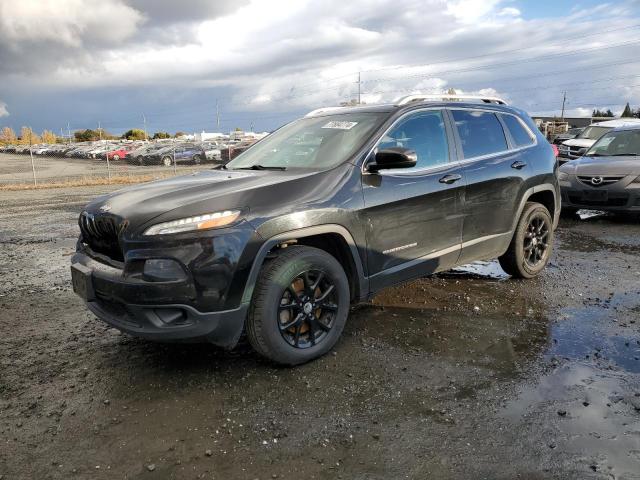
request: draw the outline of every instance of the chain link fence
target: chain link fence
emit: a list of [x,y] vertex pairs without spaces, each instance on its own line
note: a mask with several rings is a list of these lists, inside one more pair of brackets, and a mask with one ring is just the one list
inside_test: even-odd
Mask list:
[[0,153],[0,189],[15,189],[41,187],[45,187],[118,183],[135,183],[213,168],[217,163],[204,160],[197,164],[193,162],[177,161],[174,153],[170,154],[169,158],[158,164],[141,165],[129,164],[125,159],[85,158],[69,158],[62,155],[42,155],[28,149],[18,153]]

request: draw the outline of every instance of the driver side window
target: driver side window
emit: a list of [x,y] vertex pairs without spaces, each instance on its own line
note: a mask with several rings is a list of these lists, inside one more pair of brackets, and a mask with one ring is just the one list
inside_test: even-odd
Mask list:
[[387,132],[377,145],[378,150],[394,147],[401,147],[410,149],[415,151],[417,155],[417,162],[415,167],[402,170],[408,172],[436,166],[448,163],[449,159],[449,149],[442,111],[433,110],[420,112],[407,117],[394,126],[391,130]]

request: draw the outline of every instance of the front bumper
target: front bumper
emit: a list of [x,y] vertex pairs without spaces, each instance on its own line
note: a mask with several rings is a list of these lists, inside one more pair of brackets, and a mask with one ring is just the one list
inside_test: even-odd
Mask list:
[[[129,244],[125,249],[124,262],[118,262],[92,250],[81,239],[78,243],[78,250],[72,258],[72,278],[74,290],[86,303],[88,307],[99,319],[116,328],[132,335],[158,341],[207,341],[222,347],[231,348],[237,343],[243,329],[248,303],[242,300],[254,252],[254,230],[243,225],[227,229],[225,234],[219,231],[196,237],[170,241],[155,240],[150,242]],[[180,267],[180,273],[166,278],[158,278],[146,273],[147,260],[165,259]]]
[[585,209],[589,209],[606,211],[631,212],[640,212],[640,183],[637,188],[630,187],[622,188],[614,188],[600,187],[596,188],[583,185],[574,180],[570,182],[561,181],[562,208]]
[[[187,303],[191,289],[187,282],[151,282],[138,279],[134,280],[126,279],[122,270],[99,262],[82,253],[76,253],[72,260],[72,269],[79,269],[88,277],[84,279],[89,285],[81,294],[88,307],[99,319],[112,326],[131,335],[157,341],[207,341],[225,348],[233,348],[237,342],[242,331],[248,307],[246,303],[232,309],[212,312],[202,312]],[[74,274],[74,290],[79,293],[76,284],[78,274]]]

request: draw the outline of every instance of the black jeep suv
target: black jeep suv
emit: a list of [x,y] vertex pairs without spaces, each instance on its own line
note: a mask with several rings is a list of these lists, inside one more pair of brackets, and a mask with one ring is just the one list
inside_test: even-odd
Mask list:
[[120,330],[152,340],[205,340],[232,349],[244,330],[255,350],[276,362],[293,365],[315,358],[331,350],[343,330],[351,303],[366,300],[382,288],[476,260],[498,258],[505,271],[515,277],[532,278],[544,268],[550,256],[560,205],[554,152],[526,114],[492,98],[459,97],[434,100],[427,96],[411,96],[391,105],[320,109],[273,132],[224,167],[120,190],[90,203],[79,217],[80,235],[71,268],[74,289],[100,319]]

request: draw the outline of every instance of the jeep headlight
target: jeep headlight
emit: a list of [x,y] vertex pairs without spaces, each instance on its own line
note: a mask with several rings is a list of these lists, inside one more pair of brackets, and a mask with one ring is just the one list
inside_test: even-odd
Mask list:
[[160,223],[152,226],[145,231],[143,235],[157,235],[178,233],[187,231],[206,230],[226,226],[237,220],[241,212],[240,210],[227,210],[213,213],[184,218],[172,221]]
[[559,172],[558,175],[558,180],[561,181],[565,181],[569,180],[569,174],[565,172]]

